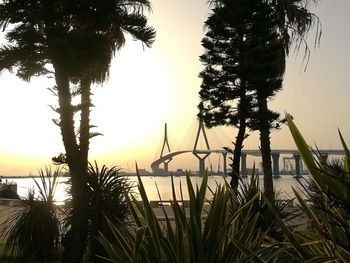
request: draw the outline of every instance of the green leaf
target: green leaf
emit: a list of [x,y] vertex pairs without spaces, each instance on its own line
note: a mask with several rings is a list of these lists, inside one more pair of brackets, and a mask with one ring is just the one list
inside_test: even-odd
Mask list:
[[287,123],[295,143],[308,170],[315,182],[321,189],[325,188],[324,180],[323,182],[322,177],[319,173],[312,154],[309,147],[293,121],[291,115],[287,114],[286,115]]
[[339,135],[344,151],[345,151],[344,162],[345,176],[344,174],[347,183],[350,183],[350,154],[349,150],[341,133],[339,129],[338,130]]
[[264,197],[263,196],[264,200],[265,201],[269,208],[269,210],[272,214],[277,222],[278,223],[289,241],[294,248],[297,253],[298,257],[304,261],[309,259],[312,257],[311,256],[306,249],[303,248],[303,247],[296,238],[293,234],[284,223],[281,219],[279,215],[268,200]]
[[133,253],[132,262],[135,263],[139,262],[139,258],[141,258],[140,252],[142,247],[143,241],[146,231],[146,227],[141,227],[136,230],[135,243],[135,245]]

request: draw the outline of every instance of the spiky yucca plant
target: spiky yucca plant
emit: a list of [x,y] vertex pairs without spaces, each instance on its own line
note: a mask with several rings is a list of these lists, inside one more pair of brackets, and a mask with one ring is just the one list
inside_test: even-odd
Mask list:
[[[317,199],[317,203],[310,207],[295,189],[294,192],[301,207],[308,217],[312,228],[312,234],[306,237],[313,242],[312,248],[321,253],[317,254],[335,258],[339,262],[350,262],[350,219],[349,215],[350,209],[350,154],[341,133],[339,132],[340,139],[344,149],[345,154],[343,160],[343,169],[318,161],[317,157],[307,144],[303,137],[294,123],[291,116],[287,114],[287,121],[291,133],[310,175],[310,185],[312,185],[312,189],[306,189],[306,194],[313,200]],[[300,247],[294,245],[295,250],[300,254]],[[342,174],[338,173],[342,170]]]
[[57,184],[57,180],[61,173],[61,169],[57,168],[53,172],[50,167],[43,170],[39,170],[39,181],[32,176],[35,183],[37,196],[34,195],[34,189],[29,190],[27,198],[21,200],[21,205],[15,209],[13,213],[8,218],[1,227],[1,232],[6,238],[6,242],[4,250],[5,255],[13,257],[28,258],[32,258],[48,260],[53,256],[56,248],[58,247],[60,234],[60,208],[54,202],[54,196]]
[[[280,226],[276,221],[269,208],[264,197],[259,180],[259,176],[255,174],[255,170],[254,168],[249,180],[240,178],[240,182],[239,187],[240,191],[237,192],[236,202],[233,202],[234,205],[233,210],[249,202],[254,198],[254,201],[250,207],[251,211],[243,211],[241,217],[246,219],[246,213],[255,214],[259,215],[256,223],[255,230],[264,233],[273,238],[281,240],[283,237],[283,232]],[[300,215],[300,213],[296,210],[288,210],[288,204],[284,199],[281,192],[276,192],[274,201],[271,206],[278,214],[282,221],[285,223],[291,220]],[[294,200],[289,200],[290,203]]]
[[119,227],[125,224],[129,213],[128,205],[125,196],[130,193],[132,186],[125,176],[120,174],[120,169],[114,166],[110,168],[104,165],[100,169],[96,163],[95,161],[95,165],[89,164],[88,176],[87,178],[89,193],[89,223],[88,252],[90,262],[98,262],[102,260],[99,256],[106,255],[103,248],[102,248],[97,239],[100,232],[111,239],[114,238],[108,226],[107,219],[116,226]]
[[[102,234],[99,240],[108,253],[108,259],[112,262],[199,262],[261,262],[259,257],[263,253],[269,261],[269,254],[263,252],[267,249],[261,246],[262,240],[258,231],[254,231],[259,214],[245,213],[245,218],[241,217],[243,211],[252,211],[251,207],[257,196],[253,196],[250,201],[234,210],[232,202],[235,194],[228,185],[218,186],[215,191],[212,200],[206,200],[207,183],[208,175],[204,176],[201,185],[194,187],[191,182],[190,178],[187,173],[186,178],[189,197],[189,209],[184,208],[182,197],[179,201],[176,197],[173,177],[171,181],[173,194],[170,208],[173,219],[168,214],[167,209],[163,208],[165,223],[158,220],[149,202],[140,176],[138,176],[141,202],[133,195],[128,198],[129,206],[135,225],[121,231],[110,222],[109,225],[117,242],[113,243]],[[210,206],[204,205],[208,201]]]
[[[120,174],[120,169],[115,166],[109,168],[104,165],[101,167],[95,162],[93,166],[90,162],[86,179],[88,192],[89,210],[89,225],[87,243],[87,249],[84,258],[90,262],[98,262],[102,261],[101,256],[106,255],[105,251],[99,243],[97,239],[100,232],[112,240],[113,236],[108,226],[107,220],[111,221],[114,225],[120,227],[124,225],[129,215],[129,211],[127,202],[125,196],[132,191],[132,184],[126,177]],[[67,243],[66,240],[71,233],[71,224],[73,209],[72,211],[71,198],[69,194],[70,184],[70,180],[68,180],[68,199],[65,203],[65,216],[63,221],[64,231],[65,233],[62,239],[62,245],[66,247]]]

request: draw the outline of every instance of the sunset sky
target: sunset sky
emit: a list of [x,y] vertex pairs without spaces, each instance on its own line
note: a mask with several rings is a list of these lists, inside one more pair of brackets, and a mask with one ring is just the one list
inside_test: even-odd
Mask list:
[[[140,167],[150,170],[150,165],[159,153],[163,137],[164,123],[167,122],[172,150],[178,150],[193,147],[199,88],[201,82],[197,75],[203,69],[198,57],[204,52],[200,43],[204,33],[203,24],[210,11],[205,0],[176,0],[152,0],[152,11],[149,17],[149,24],[155,27],[157,34],[156,41],[151,49],[144,48],[140,43],[128,39],[126,45],[116,56],[111,67],[109,81],[102,86],[94,87],[92,122],[103,135],[91,140],[91,161],[96,160],[101,164],[118,165],[127,171],[134,170],[136,160]],[[288,61],[283,89],[270,104],[277,111],[290,113],[295,117],[295,121],[309,143],[316,143],[321,148],[340,148],[337,132],[337,126],[341,130],[346,140],[350,144],[349,104],[350,96],[350,20],[348,16],[350,9],[350,0],[322,0],[313,10],[320,17],[322,24],[322,37],[320,47],[313,48],[314,35],[312,31],[309,36],[311,51],[310,61],[306,73],[301,62],[302,53],[297,57],[292,53]],[[63,151],[59,128],[50,119],[58,118],[48,105],[57,105],[56,98],[46,89],[54,85],[53,79],[35,78],[29,83],[20,80],[13,74],[4,71],[0,77],[0,175],[25,175],[29,173],[36,173],[36,169],[50,164],[51,157]],[[221,128],[209,133],[209,138],[212,148],[220,148],[229,145],[237,132],[232,128]],[[271,135],[272,148],[295,148],[286,126]],[[197,160],[188,154],[173,160],[170,167],[197,170]],[[258,149],[258,133],[253,133],[245,143],[245,149]]]

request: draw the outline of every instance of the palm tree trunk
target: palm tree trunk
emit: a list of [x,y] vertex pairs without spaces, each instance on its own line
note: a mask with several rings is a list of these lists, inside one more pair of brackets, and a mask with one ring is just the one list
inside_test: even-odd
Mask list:
[[270,128],[269,121],[267,117],[268,113],[267,100],[264,96],[263,98],[258,98],[259,110],[261,118],[260,121],[260,126],[259,130],[260,134],[260,142],[261,144],[260,149],[262,157],[263,174],[264,182],[264,194],[267,199],[272,203],[274,200],[274,191],[272,175],[271,149],[270,144]]
[[91,82],[88,78],[85,78],[81,80],[81,106],[82,106],[81,110],[80,133],[80,146],[81,156],[83,164],[84,170],[88,171],[88,154],[89,150],[90,128],[90,114],[91,98],[91,94],[90,90]]
[[54,63],[55,69],[55,75],[58,93],[59,103],[59,110],[61,122],[60,124],[62,137],[66,152],[67,162],[70,172],[72,186],[71,190],[73,206],[73,212],[71,230],[67,240],[68,244],[65,248],[63,255],[62,262],[80,263],[86,248],[86,241],[88,225],[88,210],[86,176],[87,171],[84,167],[76,137],[74,126],[74,113],[71,101],[72,97],[69,87],[69,80],[62,65],[58,65]]

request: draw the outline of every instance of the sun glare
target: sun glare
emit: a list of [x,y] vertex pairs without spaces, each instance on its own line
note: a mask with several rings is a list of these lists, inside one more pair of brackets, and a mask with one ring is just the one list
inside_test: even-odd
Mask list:
[[117,54],[112,64],[110,71],[110,78],[108,82],[101,87],[97,86],[94,90],[94,94],[93,103],[96,107],[92,109],[92,124],[99,127],[95,130],[105,135],[96,139],[96,142],[92,142],[92,150],[96,153],[102,153],[106,151],[117,151],[143,142],[153,132],[165,121],[168,110],[167,104],[170,99],[168,90],[169,86],[169,79],[167,70],[159,57],[154,54],[152,50],[147,49],[143,50],[141,44],[136,42],[131,42]]

